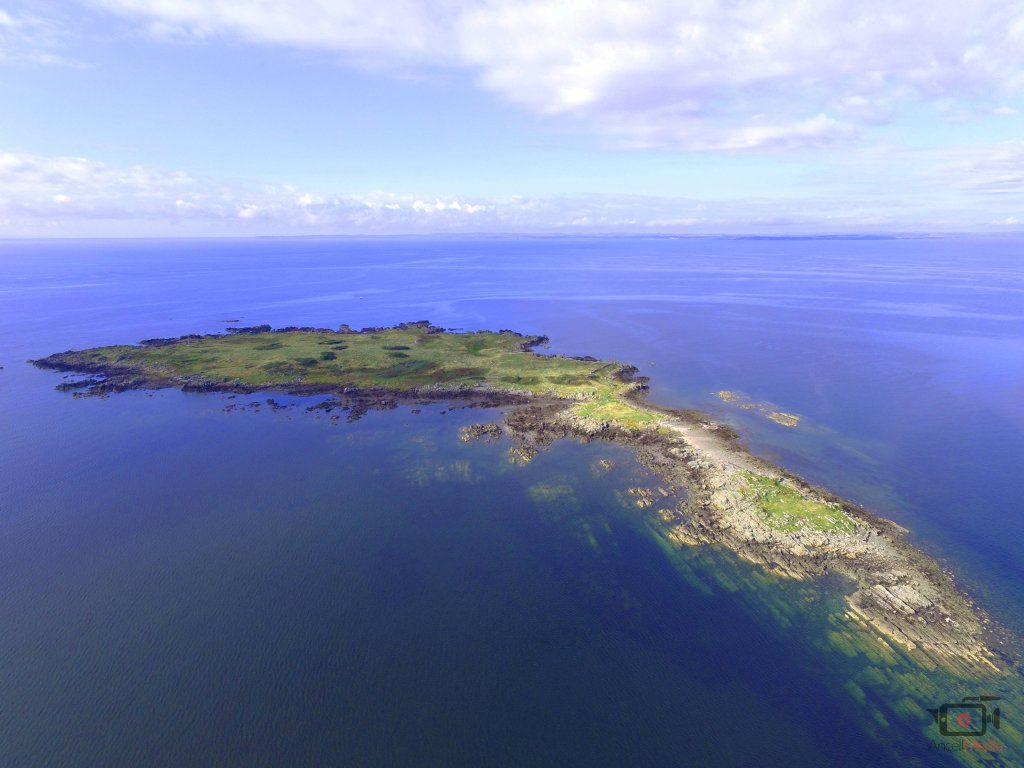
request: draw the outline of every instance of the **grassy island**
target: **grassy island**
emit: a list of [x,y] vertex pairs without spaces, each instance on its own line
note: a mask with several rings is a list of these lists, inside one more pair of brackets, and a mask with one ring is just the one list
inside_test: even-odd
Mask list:
[[632,446],[665,487],[631,490],[642,510],[664,499],[662,508],[648,510],[670,539],[680,545],[719,544],[783,577],[807,579],[831,572],[848,577],[854,587],[846,599],[850,619],[874,631],[882,640],[951,667],[998,669],[1000,661],[988,646],[984,619],[935,562],[903,540],[904,529],[747,452],[729,428],[700,413],[662,408],[645,400],[645,381],[631,365],[587,357],[539,354],[536,349],[548,339],[508,331],[450,332],[421,321],[388,328],[236,328],[224,334],[194,335],[59,353],[32,362],[41,367],[85,376],[65,381],[58,388],[97,396],[125,390],[173,387],[192,392],[277,392],[331,395],[322,406],[362,412],[385,403],[460,400],[507,407],[503,424],[481,424],[465,431],[463,439],[495,439],[504,433],[518,444],[508,452],[513,460],[526,461],[555,438],[605,439]]
[[635,427],[657,421],[654,415],[629,403],[625,396],[640,384],[633,376],[633,367],[589,358],[538,354],[532,350],[547,341],[546,337],[521,335],[512,331],[446,332],[423,321],[386,328],[371,328],[360,331],[302,328],[273,330],[268,326],[233,329],[224,335],[197,335],[145,341],[138,345],[120,345],[59,353],[37,363],[65,370],[102,373],[106,378],[95,392],[139,387],[140,379],[152,386],[179,386],[189,389],[326,391],[360,390],[426,396],[447,396],[475,390],[517,398],[550,398],[575,402],[580,418]]

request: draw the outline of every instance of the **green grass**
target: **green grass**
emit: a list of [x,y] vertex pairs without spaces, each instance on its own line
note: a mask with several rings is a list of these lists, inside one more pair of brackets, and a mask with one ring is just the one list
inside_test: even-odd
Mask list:
[[747,498],[756,500],[760,511],[768,525],[776,529],[791,532],[806,529],[821,532],[854,532],[857,526],[838,506],[805,499],[793,488],[784,481],[751,472],[743,472],[746,485],[744,492]]
[[650,412],[636,407],[625,401],[614,393],[601,393],[593,399],[582,402],[574,406],[575,414],[583,419],[590,421],[613,424],[633,428],[640,428],[657,424],[658,417]]
[[164,346],[112,346],[54,355],[48,360],[72,367],[76,364],[101,363],[164,378],[198,377],[217,382],[238,382],[244,385],[269,389],[300,385],[331,387],[382,388],[399,392],[431,387],[458,388],[484,386],[488,389],[587,401],[580,412],[585,418],[639,425],[656,421],[655,417],[621,400],[622,395],[630,386],[615,377],[624,367],[616,363],[537,354],[521,347],[529,340],[510,332],[483,332],[467,333],[431,332],[426,327],[415,325],[364,333],[338,333],[326,331],[299,331],[280,333],[236,334],[184,340]]

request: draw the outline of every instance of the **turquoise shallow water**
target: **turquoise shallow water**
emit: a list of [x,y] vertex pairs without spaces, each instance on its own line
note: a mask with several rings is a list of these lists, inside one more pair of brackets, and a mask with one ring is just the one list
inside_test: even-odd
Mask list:
[[[358,423],[333,425],[303,410],[224,412],[227,398],[164,392],[79,401],[51,389],[59,378],[22,362],[61,349],[221,329],[224,322],[361,326],[424,318],[449,327],[513,328],[551,335],[553,350],[633,361],[652,377],[652,397],[667,404],[706,407],[737,425],[755,449],[912,527],[917,541],[950,564],[999,619],[1019,629],[1024,603],[1017,467],[1024,454],[1024,307],[1019,242],[1004,240],[767,241],[636,239],[398,240],[0,243],[0,623],[0,764],[23,765],[438,765],[940,765],[948,758],[930,748],[927,707],[973,693],[968,684],[848,645],[835,591],[775,582],[722,553],[666,550],[644,514],[621,502],[622,490],[645,479],[626,452],[602,445],[558,445],[523,469],[509,464],[502,445],[461,444],[459,425],[499,415],[435,407],[371,414]],[[796,431],[720,402],[711,392],[732,388],[804,417]],[[1003,712],[1011,724],[1019,710],[1010,686]],[[614,458],[612,472],[595,476],[594,460]]]

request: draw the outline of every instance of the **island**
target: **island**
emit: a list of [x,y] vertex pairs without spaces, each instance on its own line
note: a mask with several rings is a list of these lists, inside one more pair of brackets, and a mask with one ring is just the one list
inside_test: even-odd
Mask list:
[[505,434],[513,441],[515,456],[525,461],[556,439],[605,440],[633,447],[640,461],[662,480],[661,492],[638,491],[637,506],[674,499],[656,512],[669,537],[681,545],[717,544],[785,578],[809,579],[832,573],[848,581],[845,599],[848,618],[871,631],[881,643],[898,646],[925,662],[965,673],[1003,671],[1013,662],[995,648],[992,623],[937,562],[905,540],[906,529],[748,452],[732,429],[699,412],[661,407],[647,400],[647,379],[624,363],[538,352],[548,339],[509,331],[454,332],[420,321],[384,328],[233,327],[223,334],[193,335],[58,353],[32,362],[37,366],[76,375],[58,386],[85,396],[139,389],[176,388],[189,392],[278,393],[328,396],[321,407],[348,411],[354,418],[374,408],[394,408],[400,404],[446,401],[505,408],[501,424],[478,424],[463,431],[463,440],[492,439]]

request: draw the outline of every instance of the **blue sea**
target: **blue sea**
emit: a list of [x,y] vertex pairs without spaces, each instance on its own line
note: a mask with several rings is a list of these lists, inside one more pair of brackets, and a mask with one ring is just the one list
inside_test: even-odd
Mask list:
[[[273,411],[265,397],[142,392],[83,399],[54,389],[62,377],[25,362],[57,351],[257,324],[361,327],[424,319],[455,329],[509,329],[550,336],[549,351],[630,361],[650,378],[653,402],[705,410],[736,427],[750,449],[909,528],[909,537],[956,574],[959,584],[1011,634],[1024,635],[1024,237],[815,238],[451,238],[0,241],[0,766],[719,766],[735,768],[960,765],[926,710],[971,694],[1003,695],[1004,737],[1022,726],[1020,679],[962,680],[871,644],[843,619],[842,584],[789,584],[712,547],[680,550],[666,542],[648,513],[631,504],[627,488],[656,482],[620,446],[559,442],[524,467],[508,460],[507,444],[460,443],[460,426],[500,418],[500,412],[436,405],[372,413],[352,423],[305,410],[319,399],[272,395],[289,408]],[[717,397],[722,389],[801,417],[793,429]],[[977,764],[1016,765],[1013,749]]]

